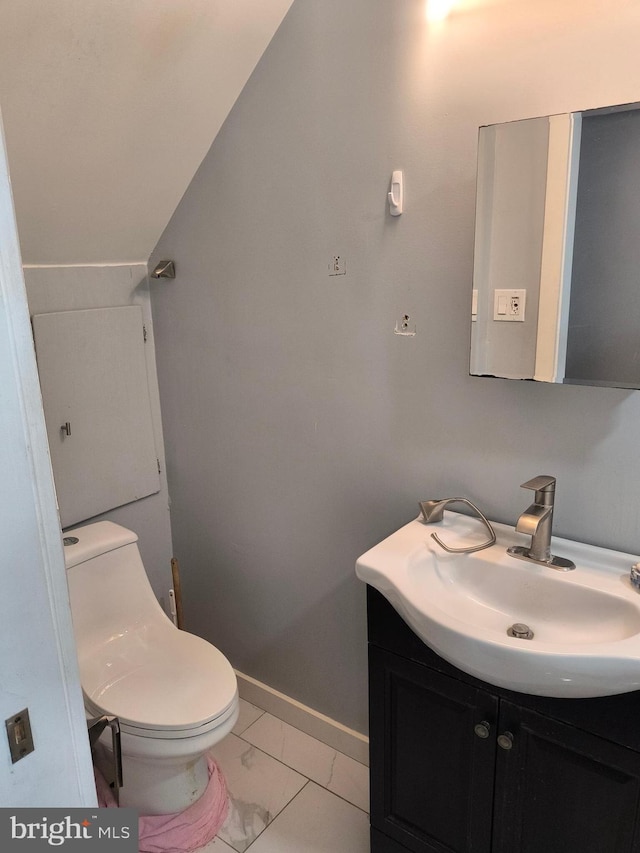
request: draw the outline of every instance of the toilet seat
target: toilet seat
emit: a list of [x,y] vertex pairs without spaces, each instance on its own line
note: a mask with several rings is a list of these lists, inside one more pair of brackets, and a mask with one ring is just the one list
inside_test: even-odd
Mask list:
[[185,738],[198,736],[220,726],[234,713],[238,701],[236,676],[230,664],[221,652],[200,637],[178,630],[168,621],[151,625],[147,623],[134,630],[112,638],[100,649],[93,649],[92,655],[79,661],[86,709],[95,716],[106,714],[118,717],[122,730],[138,736],[150,738]]
[[238,703],[238,695],[236,695],[227,708],[213,719],[196,728],[178,729],[154,729],[147,726],[140,726],[137,722],[125,719],[92,701],[85,695],[85,709],[92,716],[101,716],[105,715],[118,717],[121,732],[135,736],[159,740],[183,739],[193,737],[198,737],[221,727],[235,714]]

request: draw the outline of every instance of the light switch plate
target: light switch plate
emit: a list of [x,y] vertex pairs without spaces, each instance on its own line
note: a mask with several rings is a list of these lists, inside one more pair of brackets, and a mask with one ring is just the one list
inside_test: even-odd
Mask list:
[[526,293],[526,289],[496,289],[494,292],[494,310],[493,317],[494,321],[521,322],[525,321]]

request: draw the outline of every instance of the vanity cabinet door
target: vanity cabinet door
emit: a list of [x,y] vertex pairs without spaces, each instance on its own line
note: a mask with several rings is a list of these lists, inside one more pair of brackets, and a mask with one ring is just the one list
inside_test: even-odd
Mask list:
[[491,853],[491,840],[494,766],[496,749],[497,700],[495,696],[460,682],[370,644],[370,731],[372,852],[381,853],[397,849],[396,841],[405,849],[420,853]]
[[496,786],[493,853],[572,853],[576,851],[591,851],[599,853],[639,853],[640,835],[637,830],[638,807],[640,799],[640,755],[626,748],[501,700],[496,767]]

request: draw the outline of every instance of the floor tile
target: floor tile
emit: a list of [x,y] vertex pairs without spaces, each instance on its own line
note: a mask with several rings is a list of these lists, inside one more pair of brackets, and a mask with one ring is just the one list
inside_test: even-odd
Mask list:
[[307,777],[365,811],[369,810],[369,777],[368,768],[301,731],[267,713],[265,713],[242,733],[242,738]]
[[361,810],[310,781],[284,811],[271,823],[250,848],[250,853],[369,853],[369,823],[367,815]]
[[239,717],[232,731],[234,734],[239,735],[247,728],[251,725],[260,717],[264,714],[263,710],[240,698],[239,703]]
[[203,847],[197,849],[194,853],[234,853],[234,849],[220,838],[217,837]]
[[212,753],[219,764],[225,777],[230,797],[229,814],[218,836],[239,853],[243,853],[263,830],[307,782],[305,778],[290,768],[235,735],[230,734],[214,747]]

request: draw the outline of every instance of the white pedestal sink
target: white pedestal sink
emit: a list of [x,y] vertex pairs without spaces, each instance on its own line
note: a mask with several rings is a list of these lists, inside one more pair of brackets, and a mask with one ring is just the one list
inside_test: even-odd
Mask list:
[[[381,591],[416,634],[432,649],[460,669],[491,684],[529,694],[573,698],[611,695],[640,689],[640,593],[630,584],[629,571],[639,557],[554,537],[551,551],[576,563],[576,571],[559,572],[545,566],[512,558],[506,552],[507,547],[527,541],[507,525],[493,524],[498,541],[488,549],[466,554],[448,554],[430,536],[435,531],[453,548],[480,542],[486,533],[478,519],[447,511],[441,523],[425,525],[418,517],[361,556],[356,563],[356,576]],[[515,623],[524,623],[534,634],[530,640],[508,635],[507,631]]]

